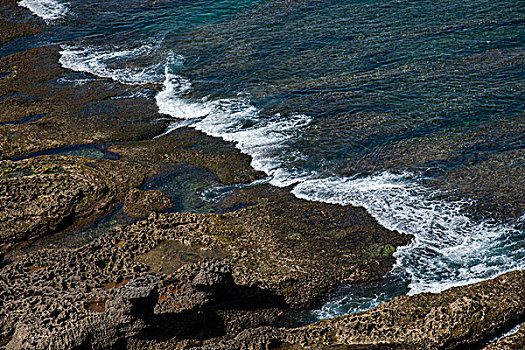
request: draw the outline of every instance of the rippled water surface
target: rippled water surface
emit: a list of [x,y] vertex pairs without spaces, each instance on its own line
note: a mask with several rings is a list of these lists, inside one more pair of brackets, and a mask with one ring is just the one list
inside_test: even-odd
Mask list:
[[482,0],[464,1],[298,1],[96,1],[24,0],[20,3],[45,19],[50,27],[36,38],[15,41],[1,48],[2,54],[47,43],[61,44],[61,65],[74,70],[131,84],[158,83],[163,88],[152,100],[161,112],[174,119],[173,127],[188,126],[235,143],[240,150],[252,156],[254,167],[269,174],[269,182],[277,186],[294,185],[293,192],[298,198],[339,204],[363,206],[385,227],[414,235],[413,243],[396,251],[397,265],[385,281],[373,286],[347,286],[335,293],[322,309],[313,311],[309,318],[324,318],[365,309],[398,294],[440,290],[489,278],[508,270],[525,268],[524,190],[525,6],[521,1]]

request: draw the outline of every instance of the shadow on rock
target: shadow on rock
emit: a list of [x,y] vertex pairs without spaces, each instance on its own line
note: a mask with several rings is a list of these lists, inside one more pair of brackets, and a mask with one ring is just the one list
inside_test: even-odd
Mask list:
[[[223,313],[234,312],[241,310],[246,311],[287,307],[283,297],[277,296],[274,292],[255,287],[236,285],[233,278],[231,266],[223,261],[217,260],[203,263],[194,277],[187,281],[184,295],[180,301],[181,307],[179,312],[165,310],[158,313],[155,308],[159,302],[158,281],[154,275],[147,275],[135,279],[117,290],[115,296],[106,302],[105,311],[101,319],[84,327],[84,335],[70,344],[79,344],[79,348],[97,348],[108,346],[119,348],[124,340],[130,337],[147,341],[167,341],[171,339],[185,339],[204,340],[226,335],[228,331]],[[106,337],[112,339],[108,344]]]

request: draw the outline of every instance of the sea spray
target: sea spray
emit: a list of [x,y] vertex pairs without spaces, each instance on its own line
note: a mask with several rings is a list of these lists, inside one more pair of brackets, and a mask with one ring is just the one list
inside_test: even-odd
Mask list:
[[[508,271],[525,268],[525,233],[517,227],[519,223],[507,224],[496,223],[489,220],[475,221],[464,213],[465,202],[443,201],[440,191],[422,186],[417,176],[409,173],[395,174],[386,172],[381,174],[361,177],[332,177],[308,180],[296,185],[292,192],[299,198],[316,201],[346,205],[362,206],[386,228],[413,235],[413,240],[409,245],[399,248],[394,254],[396,263],[392,271],[408,281],[408,295],[424,292],[439,292],[447,288],[474,283],[486,279],[491,278]],[[325,310],[323,316],[327,316],[330,310]],[[339,316],[336,312],[331,317]],[[376,294],[369,297],[376,298]]]
[[23,0],[18,3],[18,5],[26,8],[39,17],[45,20],[49,24],[57,20],[66,16],[69,12],[69,8],[67,3],[63,3],[53,0]]
[[[152,83],[160,83],[164,78],[164,71],[166,64],[173,65],[177,65],[182,63],[182,57],[175,55],[171,52],[159,52],[160,42],[155,43],[147,43],[136,47],[119,49],[108,49],[88,46],[84,47],[68,45],[61,46],[59,63],[65,68],[80,72],[90,73],[103,78],[109,78],[124,84],[132,85],[136,85]],[[145,64],[137,65],[135,61],[141,57],[151,57],[149,61]],[[134,68],[125,68],[132,65]]]
[[[290,144],[307,128],[311,126],[313,119],[304,114],[262,116],[259,110],[251,104],[246,96],[230,99],[209,100],[205,98],[198,100],[190,100],[182,96],[191,89],[191,83],[186,79],[170,72],[171,65],[182,63],[182,58],[175,55],[149,66],[130,70],[114,64],[114,60],[124,60],[156,50],[149,45],[110,52],[91,48],[87,49],[64,47],[60,61],[63,66],[79,71],[88,72],[128,84],[137,84],[154,82],[163,84],[163,88],[155,97],[160,112],[175,119],[172,129],[183,125],[192,127],[209,135],[233,142],[242,152],[252,156],[252,167],[269,175],[271,184],[282,187],[294,185],[293,194],[302,199],[345,205],[364,206],[384,227],[413,235],[413,243],[398,249],[395,254],[396,262],[393,273],[405,280],[409,294],[424,292],[438,292],[447,288],[476,282],[511,270],[525,268],[524,231],[511,224],[506,225],[489,221],[474,221],[464,212],[465,202],[446,201],[439,191],[424,186],[418,177],[411,173],[396,174],[385,172],[369,176],[353,177],[321,176],[321,169],[313,171],[296,165],[307,156]],[[339,300],[332,300],[321,309],[314,312],[317,318],[326,318],[340,315],[342,309],[332,306],[346,302],[351,304],[357,300],[363,307],[347,308],[342,312],[355,312],[374,306],[396,294],[376,292],[370,295],[350,294]]]
[[[191,101],[180,96],[180,94],[188,91],[191,87],[189,81],[177,75],[171,74],[166,70],[163,90],[157,93],[156,100],[160,113],[166,114],[177,119],[194,120],[194,122],[186,124],[213,137],[217,137],[229,142],[233,142],[240,151],[251,156],[254,169],[264,172],[272,177],[271,183],[278,186],[286,186],[297,182],[306,177],[307,172],[293,171],[283,168],[288,164],[293,163],[293,158],[299,158],[304,157],[301,153],[287,147],[287,141],[298,135],[303,127],[307,126],[312,121],[311,117],[304,115],[295,115],[284,117],[278,114],[266,117],[261,116],[258,109],[249,103],[247,99],[242,97],[234,99],[222,99],[210,101],[205,98],[199,101]],[[175,127],[179,127],[181,123],[175,122]]]

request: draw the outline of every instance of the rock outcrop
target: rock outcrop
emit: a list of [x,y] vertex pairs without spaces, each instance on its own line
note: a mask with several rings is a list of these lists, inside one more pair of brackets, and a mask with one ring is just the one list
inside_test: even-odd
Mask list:
[[[292,329],[277,327],[281,320],[305,308],[315,306],[332,288],[347,283],[365,283],[381,279],[394,263],[393,253],[397,247],[408,243],[411,237],[381,227],[364,209],[296,200],[287,190],[255,185],[235,192],[216,204],[222,214],[151,214],[146,220],[108,230],[80,247],[19,251],[17,244],[40,237],[77,228],[109,212],[125,199],[124,210],[136,217],[167,209],[171,204],[164,192],[137,190],[145,180],[181,162],[214,173],[217,184],[249,183],[265,175],[250,168],[250,157],[241,153],[230,143],[209,137],[193,129],[180,128],[158,138],[170,123],[146,97],[128,97],[139,89],[146,95],[156,94],[160,86],[126,86],[110,80],[77,81],[84,73],[73,73],[60,66],[57,47],[42,47],[0,57],[0,243],[0,347],[11,350],[26,349],[301,349],[305,348],[394,349],[456,349],[461,348],[524,349],[525,327],[490,344],[486,342],[525,320],[525,271],[516,271],[474,285],[454,288],[441,293],[397,297],[369,311]],[[522,150],[510,150],[502,156],[512,159],[510,168],[497,167],[501,160],[493,156],[445,175],[442,183],[454,179],[464,194],[495,195],[489,209],[515,217],[523,212]],[[350,163],[351,171],[373,171],[377,165],[404,168],[417,157],[416,166],[457,158],[457,144],[473,147],[486,138],[487,129],[466,136],[461,132],[444,143],[429,137],[418,138],[416,144],[398,143],[385,155]],[[24,21],[24,11],[12,0],[0,0],[2,15],[0,21],[0,43],[37,32],[40,28]],[[72,145],[83,146],[87,144],[103,146],[113,157],[111,161],[84,154],[80,157],[32,154]],[[489,128],[495,138],[505,136],[510,131],[520,136],[524,123],[510,120]],[[366,130],[372,116],[353,116],[357,127]],[[522,62],[518,54],[511,64]]]
[[159,190],[143,191],[134,188],[133,190],[129,191],[125,198],[124,207],[124,211],[130,215],[141,217],[146,217],[152,212],[160,212],[168,209],[173,206],[173,204],[165,192]]
[[[95,348],[108,347],[97,334],[99,328],[111,330],[111,344],[128,341],[132,333],[134,341],[179,343],[187,341],[197,345],[250,328],[271,324],[298,309],[313,305],[333,287],[348,281],[363,282],[376,279],[389,270],[393,260],[390,254],[375,254],[379,247],[406,244],[410,237],[382,228],[362,208],[345,208],[330,204],[318,205],[278,193],[256,204],[228,214],[153,214],[146,220],[108,231],[90,243],[75,249],[50,249],[10,256],[7,264],[0,269],[0,298],[2,305],[0,320],[0,339],[12,349],[23,348],[24,342],[33,341],[37,349],[59,346],[69,348],[82,344]],[[134,303],[122,301],[120,287],[153,273],[159,281],[155,317],[143,310],[140,322],[136,322]],[[118,322],[110,315],[120,315],[129,322]],[[284,211],[291,215],[276,215]],[[29,333],[31,340],[24,339]]]
[[131,188],[140,184],[148,172],[136,164],[105,160],[98,160],[79,157],[44,156],[20,161],[0,161],[0,200],[2,207],[0,214],[0,249],[7,249],[14,243],[25,241],[58,232],[79,225],[102,215],[123,200],[123,196]]
[[[494,279],[467,286],[453,288],[437,294],[426,293],[410,296],[403,296],[392,299],[371,310],[357,314],[344,316],[331,320],[323,320],[301,328],[287,329],[267,327],[243,331],[233,339],[209,345],[205,349],[265,349],[269,348],[290,349],[449,349],[483,348],[483,344],[502,331],[525,320],[525,270],[508,273]],[[488,346],[489,349],[512,348],[523,343],[522,329],[517,333]]]

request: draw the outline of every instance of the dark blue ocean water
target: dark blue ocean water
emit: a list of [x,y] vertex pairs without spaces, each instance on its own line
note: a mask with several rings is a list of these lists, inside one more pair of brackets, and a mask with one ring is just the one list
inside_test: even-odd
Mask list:
[[[270,183],[279,186],[294,185],[292,192],[299,198],[345,205],[362,205],[385,227],[414,235],[413,243],[396,251],[397,264],[385,281],[373,286],[347,286],[334,294],[321,310],[312,311],[311,318],[323,318],[365,309],[397,294],[440,290],[485,279],[513,269],[525,268],[524,217],[520,209],[501,213],[475,209],[496,206],[497,201],[479,178],[498,183],[497,174],[511,174],[516,180],[498,191],[519,192],[523,189],[524,136],[525,66],[525,4],[520,1],[485,0],[405,1],[137,1],[22,0],[21,4],[48,21],[48,28],[38,37],[16,40],[0,48],[2,55],[27,47],[56,43],[61,44],[61,65],[77,71],[130,84],[158,83],[163,89],[152,100],[173,122],[172,128],[188,126],[235,143],[240,150],[252,156],[254,168],[268,173]],[[202,193],[205,197],[222,191],[211,189]]]

